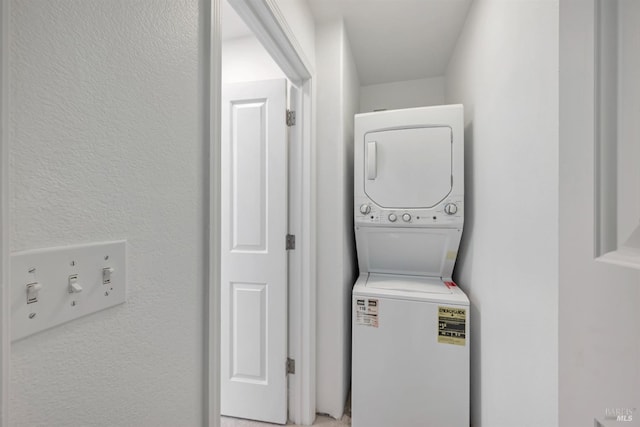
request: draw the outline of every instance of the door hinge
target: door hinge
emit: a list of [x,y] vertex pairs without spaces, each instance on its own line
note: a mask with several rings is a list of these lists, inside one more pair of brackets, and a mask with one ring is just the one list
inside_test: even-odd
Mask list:
[[289,126],[294,126],[296,123],[296,115],[295,111],[286,109],[286,125]]
[[286,250],[291,250],[295,249],[295,235],[289,234],[287,234],[286,237]]
[[286,373],[289,374],[295,374],[295,360],[290,358],[287,358],[286,363]]

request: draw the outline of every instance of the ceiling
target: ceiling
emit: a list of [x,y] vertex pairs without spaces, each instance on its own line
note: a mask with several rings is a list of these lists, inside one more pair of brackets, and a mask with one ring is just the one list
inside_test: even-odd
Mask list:
[[443,75],[456,42],[464,23],[471,0],[307,0],[318,23],[341,16],[344,17],[345,26],[357,67],[361,85],[364,85],[439,76]]
[[[466,15],[472,0],[307,0],[317,23],[321,23],[338,18],[343,17],[346,29],[358,71],[361,85],[366,85],[439,76],[443,75],[454,47],[465,21]],[[222,1],[222,40],[251,35],[251,32],[228,4]]]

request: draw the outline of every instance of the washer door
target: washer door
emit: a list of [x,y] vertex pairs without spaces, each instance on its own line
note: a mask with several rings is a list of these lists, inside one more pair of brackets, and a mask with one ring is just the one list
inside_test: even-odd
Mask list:
[[441,126],[378,131],[365,134],[364,161],[364,171],[365,193],[376,204],[385,208],[432,208],[445,199],[452,189],[452,132],[449,126]]

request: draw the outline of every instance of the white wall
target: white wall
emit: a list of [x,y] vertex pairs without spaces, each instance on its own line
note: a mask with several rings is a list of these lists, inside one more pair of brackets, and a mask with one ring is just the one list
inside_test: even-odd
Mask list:
[[359,112],[370,112],[380,109],[395,109],[417,107],[433,105],[440,105],[444,104],[445,98],[445,82],[444,77],[434,77],[432,78],[427,78],[378,84],[363,86],[360,89],[360,101]]
[[283,78],[287,78],[256,37],[251,36],[226,40],[222,44],[222,83],[243,82]]
[[472,423],[474,427],[550,427],[558,425],[558,186],[558,2],[554,0],[519,1],[477,0],[473,3],[445,76],[447,103],[463,103],[465,107],[466,219],[462,245],[454,277],[471,299]]
[[[559,426],[571,426],[593,425],[594,417],[604,421],[606,408],[637,408],[640,401],[640,320],[640,272],[594,261],[594,125],[594,0],[560,0],[560,6],[560,175],[560,205],[559,372]],[[627,135],[632,140],[624,140],[637,146],[640,130],[637,126],[637,114],[634,119],[636,124],[626,122],[623,116],[619,135]],[[634,19],[631,28],[637,28],[638,11],[636,1],[624,2],[636,10],[621,9],[622,28]],[[639,86],[637,79],[627,79],[627,70],[617,75],[633,86],[626,86],[621,90],[637,93]],[[638,197],[638,181],[630,199]],[[637,55],[637,42],[635,48],[623,53]],[[636,422],[640,415],[636,410],[632,417]],[[618,197],[628,197],[622,191]]]
[[343,319],[343,326],[349,333],[344,336],[344,346],[347,358],[347,369],[349,382],[350,386],[351,358],[351,299],[352,287],[358,274],[357,263],[357,255],[355,247],[354,220],[353,210],[354,200],[354,175],[353,171],[354,159],[354,116],[359,110],[359,95],[360,87],[358,73],[350,44],[346,32],[343,30],[342,53],[342,100],[343,106],[342,111],[343,117],[342,126],[345,154],[343,158],[344,164],[345,178],[343,200],[344,204],[343,213],[343,232],[345,237],[343,241],[343,268],[342,289],[344,301],[343,310],[350,315]]
[[351,290],[356,274],[353,229],[353,116],[357,110],[359,82],[343,23],[340,19],[317,26],[316,43],[317,85],[317,206],[320,213],[317,218],[317,412],[329,414],[337,419],[342,416],[350,384],[351,300]]
[[128,239],[128,302],[13,343],[10,420],[12,426],[196,426],[202,424],[204,377],[203,364],[204,251],[206,242],[205,215],[206,154],[201,112],[205,93],[201,85],[201,3],[195,0],[81,1],[54,0],[43,2],[12,0],[10,61],[11,103],[9,126],[11,145],[11,251],[116,239]]

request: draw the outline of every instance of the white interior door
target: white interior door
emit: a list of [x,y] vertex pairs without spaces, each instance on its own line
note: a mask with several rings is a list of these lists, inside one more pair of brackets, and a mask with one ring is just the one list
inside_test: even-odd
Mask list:
[[285,243],[287,231],[287,142],[285,116],[286,106],[286,79],[224,85],[222,101],[222,209],[221,262],[221,413],[225,415],[284,424],[287,420],[287,383],[286,370],[287,348],[287,253]]

